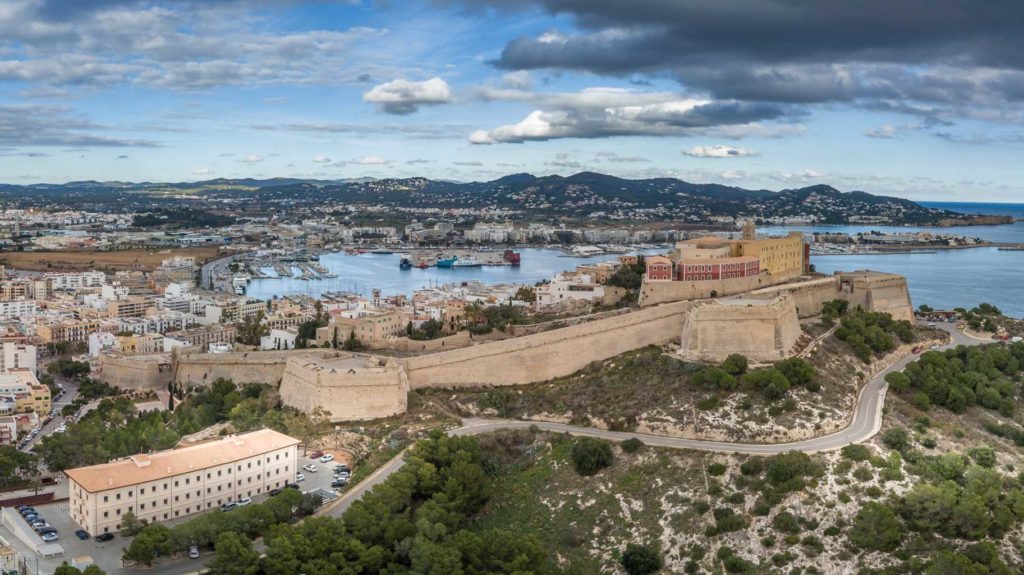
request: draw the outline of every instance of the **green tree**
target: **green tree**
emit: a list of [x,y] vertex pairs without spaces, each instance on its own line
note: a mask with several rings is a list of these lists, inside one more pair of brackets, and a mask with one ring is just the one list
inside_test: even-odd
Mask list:
[[217,536],[215,546],[215,556],[208,566],[212,573],[220,575],[258,575],[260,571],[260,554],[252,549],[251,541],[246,537],[235,532],[227,531]]
[[729,355],[722,364],[721,368],[730,375],[737,376],[741,375],[747,371],[748,367],[748,359],[742,354],[735,353]]
[[849,532],[849,538],[857,546],[864,549],[888,552],[894,551],[898,547],[903,535],[903,525],[890,507],[882,503],[870,501],[863,504],[854,519]]

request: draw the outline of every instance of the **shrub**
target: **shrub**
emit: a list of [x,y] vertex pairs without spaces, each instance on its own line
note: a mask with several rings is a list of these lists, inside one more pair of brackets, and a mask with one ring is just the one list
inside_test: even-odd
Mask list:
[[570,452],[570,457],[577,473],[583,476],[590,476],[611,465],[614,458],[610,443],[598,439],[583,437],[576,440]]
[[707,473],[712,476],[716,477],[726,474],[727,466],[723,464],[715,462],[707,466]]
[[620,444],[621,447],[624,452],[632,454],[637,452],[641,450],[644,446],[643,442],[637,438],[631,438],[624,441]]
[[782,511],[773,518],[772,523],[773,527],[777,530],[784,533],[799,533],[802,529],[796,517],[787,511]]
[[870,449],[866,446],[859,444],[850,444],[843,447],[841,451],[842,456],[846,459],[859,462],[867,460],[871,455]]
[[722,364],[722,369],[726,372],[734,376],[740,375],[746,372],[748,368],[748,361],[746,357],[741,354],[734,353],[728,356]]
[[882,443],[891,449],[902,452],[908,449],[911,445],[911,439],[909,434],[905,428],[899,427],[894,427],[886,430],[882,435]]
[[662,568],[663,563],[659,550],[651,546],[629,543],[624,551],[621,559],[621,563],[625,571],[630,575],[648,575],[656,572]]

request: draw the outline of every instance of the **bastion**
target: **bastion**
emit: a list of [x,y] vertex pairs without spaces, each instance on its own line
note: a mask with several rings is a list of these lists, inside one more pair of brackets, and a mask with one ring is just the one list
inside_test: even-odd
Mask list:
[[838,272],[839,280],[839,297],[850,302],[852,306],[858,305],[867,311],[888,313],[896,320],[914,321],[913,308],[906,279],[900,275],[864,270],[852,272]]
[[287,358],[279,394],[283,403],[307,413],[322,410],[332,422],[374,419],[406,412],[409,387],[404,368],[393,358],[348,354],[341,354],[336,357],[296,356]]
[[775,361],[783,359],[789,355],[801,334],[797,312],[793,297],[788,294],[783,294],[771,299],[743,298],[719,299],[699,303],[683,322],[679,355],[690,361],[720,362],[733,353],[743,354],[753,361]]

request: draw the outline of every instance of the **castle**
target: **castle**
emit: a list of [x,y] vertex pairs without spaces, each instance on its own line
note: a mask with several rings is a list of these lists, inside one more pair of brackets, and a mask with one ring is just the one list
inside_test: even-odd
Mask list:
[[906,280],[898,275],[861,271],[824,276],[807,275],[806,251],[800,234],[757,240],[749,224],[740,240],[705,238],[681,242],[670,256],[648,258],[640,309],[510,338],[401,358],[349,353],[325,349],[213,354],[175,353],[170,365],[150,358],[145,367],[133,367],[128,356],[103,366],[101,378],[129,388],[159,388],[171,380],[185,387],[206,385],[220,377],[242,383],[269,383],[279,386],[283,403],[307,411],[321,410],[333,421],[372,419],[405,412],[409,389],[439,387],[505,386],[531,383],[569,375],[592,363],[649,345],[663,345],[679,340],[678,354],[686,360],[718,362],[732,353],[741,353],[756,361],[775,361],[792,355],[801,334],[799,319],[820,315],[824,302],[841,298],[866,310],[887,312],[900,321],[914,319]]

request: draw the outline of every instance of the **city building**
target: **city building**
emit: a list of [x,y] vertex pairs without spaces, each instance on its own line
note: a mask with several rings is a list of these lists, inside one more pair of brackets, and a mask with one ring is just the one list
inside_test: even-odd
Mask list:
[[90,334],[98,330],[99,324],[97,320],[78,320],[63,318],[38,324],[36,328],[37,335],[42,343],[86,342]]
[[0,342],[0,373],[13,369],[25,368],[32,372],[34,375],[38,375],[37,366],[37,351],[35,346],[10,341]]
[[646,279],[649,281],[671,281],[673,278],[673,266],[672,262],[668,257],[662,256],[650,256],[645,259],[646,269]]
[[406,334],[406,326],[411,318],[409,314],[401,311],[393,310],[378,310],[370,308],[358,308],[352,310],[332,311],[332,317],[330,325],[317,329],[316,336],[317,344],[321,346],[332,343],[336,341],[340,343],[353,336],[361,342],[369,344],[386,341],[389,337],[399,337]]
[[14,413],[48,413],[51,408],[51,396],[49,387],[40,383],[34,374],[26,368],[11,369],[0,374],[0,397],[5,398],[7,402],[0,402],[0,414],[7,415]]
[[14,319],[23,320],[31,320],[35,317],[37,310],[37,302],[30,300],[16,300],[12,301],[0,301],[0,320]]
[[120,529],[125,515],[130,512],[143,522],[156,523],[217,509],[221,505],[281,488],[295,478],[299,440],[269,429],[265,429],[186,447],[148,454],[140,454],[103,464],[66,470],[65,474],[69,479],[69,507],[71,520],[91,534],[113,533]]

